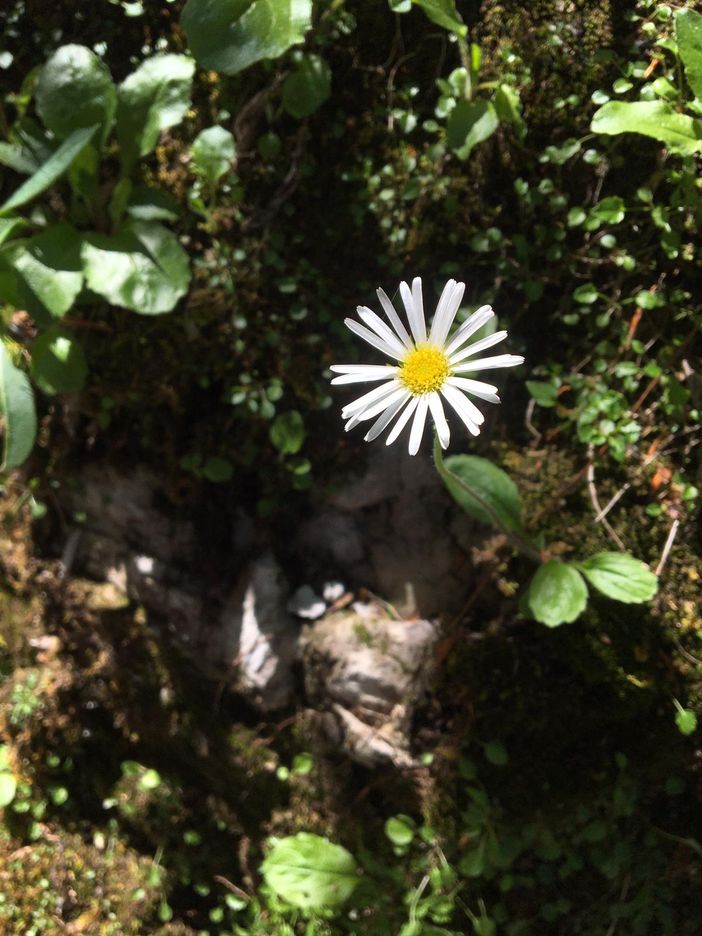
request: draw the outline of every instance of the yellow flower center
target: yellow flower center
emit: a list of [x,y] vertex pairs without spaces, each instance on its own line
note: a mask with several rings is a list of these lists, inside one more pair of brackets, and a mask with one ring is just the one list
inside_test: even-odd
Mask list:
[[440,389],[451,372],[448,359],[443,351],[435,347],[425,344],[418,346],[408,353],[403,362],[398,377],[413,395],[423,395]]

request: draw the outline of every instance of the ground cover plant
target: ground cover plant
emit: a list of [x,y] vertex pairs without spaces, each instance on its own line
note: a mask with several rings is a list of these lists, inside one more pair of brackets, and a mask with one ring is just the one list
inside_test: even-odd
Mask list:
[[[556,0],[106,0],[48,5],[11,0],[0,9],[0,570],[0,931],[31,936],[51,933],[274,936],[493,934],[697,934],[702,910],[700,536],[702,17],[694,2]],[[340,708],[309,646],[312,612],[289,619],[280,580],[325,583],[324,619],[359,602],[393,624],[431,617],[439,622],[412,700],[392,697],[393,723],[370,722],[393,753],[384,760],[358,755],[318,716]],[[418,547],[431,578],[444,539],[456,576],[430,609],[378,592],[371,565],[355,562],[352,530],[329,505],[354,502],[350,513],[371,524],[423,465],[443,520],[425,541],[422,524],[380,543],[381,566]],[[262,702],[261,684],[240,676],[260,648],[231,651],[227,628],[271,554],[276,556],[270,594],[282,592],[290,684]],[[374,502],[354,486],[398,437],[391,490]],[[318,516],[317,540],[335,523],[336,559],[322,559],[300,532]],[[407,743],[392,748],[391,724],[401,724]],[[361,617],[352,637],[374,649]],[[417,519],[425,495],[408,492]]]

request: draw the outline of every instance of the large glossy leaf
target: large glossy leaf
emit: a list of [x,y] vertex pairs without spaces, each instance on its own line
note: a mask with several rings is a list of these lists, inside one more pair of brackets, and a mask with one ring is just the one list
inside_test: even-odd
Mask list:
[[499,124],[497,113],[492,103],[481,100],[475,101],[459,101],[449,115],[447,126],[447,134],[449,145],[461,159],[467,159],[475,146],[489,138],[495,131]]
[[8,214],[27,203],[43,192],[59,178],[70,166],[73,161],[94,135],[98,127],[94,126],[79,129],[73,132],[41,167],[41,168],[16,190],[13,194],[0,208],[0,216]]
[[467,28],[456,8],[455,0],[411,0],[414,4],[422,8],[429,19],[433,22],[458,35],[464,37],[467,33]]
[[70,225],[59,224],[28,240],[13,242],[4,250],[3,255],[16,273],[16,302],[25,308],[43,325],[51,318],[60,318],[70,309],[84,285],[80,253],[81,247],[81,236]]
[[602,552],[590,557],[578,565],[591,585],[608,597],[626,603],[641,603],[649,600],[656,594],[658,586],[657,576],[648,569],[643,562],[628,554],[617,552]]
[[305,908],[333,907],[342,903],[351,895],[359,880],[353,855],[341,846],[332,843],[320,836],[305,832],[276,841],[261,867],[266,883],[280,896],[295,906]]
[[665,102],[657,101],[621,102],[615,101],[606,103],[595,113],[591,125],[591,130],[596,133],[615,135],[628,132],[638,133],[655,139],[663,143],[673,152],[682,155],[688,155],[702,151],[702,121],[678,112]]
[[192,80],[194,72],[194,61],[186,55],[163,54],[154,56],[141,64],[118,88],[117,121],[117,132],[124,164],[129,168],[135,159],[150,153],[156,145],[160,132],[180,122],[191,103]]
[[702,14],[690,9],[676,11],[675,18],[675,36],[677,41],[679,53],[684,65],[687,80],[696,98],[702,101]]
[[284,53],[289,47],[302,41],[311,24],[312,0],[188,0],[182,15],[182,23],[194,56],[201,65],[232,75],[263,59],[275,58]]
[[33,380],[41,390],[48,394],[76,392],[83,388],[87,374],[87,365],[83,351],[79,343],[70,336],[53,328],[32,343],[31,372]]
[[213,126],[200,132],[193,142],[191,149],[191,156],[193,169],[208,182],[213,185],[230,169],[236,154],[236,150],[234,138],[231,132],[220,126]]
[[14,365],[5,345],[0,341],[0,416],[2,420],[2,437],[3,451],[0,471],[10,470],[22,464],[29,454],[33,446],[36,433],[36,414],[32,389],[26,374]]
[[101,124],[105,137],[113,121],[116,104],[116,91],[108,68],[94,52],[82,45],[71,44],[60,47],[49,59],[40,71],[36,93],[37,109],[46,127],[60,139],[66,138],[77,129]]
[[283,105],[289,114],[298,119],[308,116],[318,109],[329,97],[331,92],[331,72],[328,65],[321,57],[314,55],[305,55],[295,69],[286,79],[283,85]]
[[574,621],[586,608],[588,593],[584,579],[574,567],[553,558],[541,566],[533,577],[527,593],[527,605],[536,620],[550,627]]
[[88,287],[115,305],[127,308],[142,314],[161,314],[171,311],[187,290],[190,276],[187,256],[172,233],[156,222],[132,221],[126,224],[114,235],[91,235],[85,238],[82,251],[84,273]]
[[[494,518],[491,513],[496,515],[505,528],[516,531],[522,529],[522,508],[519,493],[515,484],[504,471],[487,459],[477,456],[457,455],[445,458],[444,465],[452,477],[442,476],[447,487],[454,498],[469,515],[487,524],[494,525]],[[469,492],[467,487],[476,493],[478,499]]]

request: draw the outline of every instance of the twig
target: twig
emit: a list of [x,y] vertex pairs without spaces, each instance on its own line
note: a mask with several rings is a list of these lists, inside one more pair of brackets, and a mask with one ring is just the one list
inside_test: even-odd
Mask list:
[[623,542],[604,515],[599,501],[594,481],[594,462],[592,459],[592,447],[589,455],[590,459],[587,469],[587,485],[590,498],[596,517],[601,517],[601,522],[610,537],[621,551],[627,551]]
[[663,550],[661,557],[655,571],[656,576],[660,575],[664,567],[674,542],[680,522],[676,517],[673,521],[666,541]]
[[542,435],[533,425],[532,419],[535,407],[535,401],[532,397],[528,403],[525,415],[525,423],[526,427],[530,433],[535,439],[537,445],[542,437]]
[[702,666],[702,660],[697,658],[684,648],[677,635],[673,635],[673,639],[676,646],[680,653],[690,662],[698,666]]

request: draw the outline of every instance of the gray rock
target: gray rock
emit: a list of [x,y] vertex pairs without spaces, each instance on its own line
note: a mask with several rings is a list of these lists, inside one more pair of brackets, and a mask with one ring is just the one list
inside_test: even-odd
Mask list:
[[413,710],[425,690],[433,669],[433,648],[438,636],[438,626],[429,620],[393,620],[380,605],[356,603],[352,609],[336,612],[305,628],[302,639],[305,685],[309,699],[324,716],[328,733],[342,739],[342,746],[354,757],[364,763],[377,763],[388,759],[399,765],[411,763],[408,732]]
[[244,573],[224,607],[216,628],[217,646],[210,649],[210,657],[215,650],[231,668],[236,688],[245,694],[262,710],[267,711],[282,707],[290,702],[295,688],[292,667],[297,655],[298,628],[286,610],[288,591],[282,571],[272,554],[267,553],[254,562]]
[[[455,610],[462,605],[469,585],[465,576],[465,544],[475,542],[475,528],[446,492],[435,470],[428,451],[411,458],[399,443],[389,448],[383,445],[369,446],[366,467],[359,473],[339,483],[334,493],[321,501],[299,529],[295,544],[298,553],[308,558],[312,566],[323,569],[336,568],[353,584],[366,586],[409,614],[417,609],[424,616]],[[413,592],[416,609],[407,604],[407,591]]]

